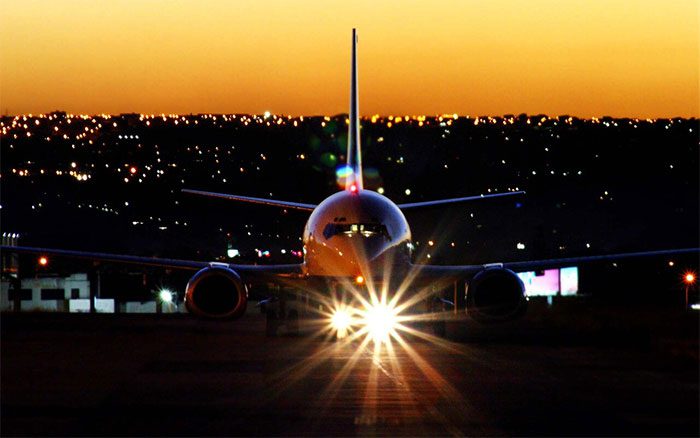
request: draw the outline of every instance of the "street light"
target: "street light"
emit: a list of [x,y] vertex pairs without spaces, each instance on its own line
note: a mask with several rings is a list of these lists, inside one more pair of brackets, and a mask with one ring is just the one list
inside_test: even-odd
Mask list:
[[687,310],[689,303],[689,289],[694,283],[695,285],[696,278],[695,274],[692,272],[686,272],[684,275],[683,279],[685,284],[685,307]]
[[177,299],[178,301],[177,293],[167,288],[162,288],[157,291],[157,299],[156,306],[157,306],[156,313],[162,313],[164,305],[168,312],[169,313],[177,312],[178,308]]
[[173,294],[170,290],[166,289],[162,289],[159,293],[159,297],[162,302],[167,303],[172,303],[173,301]]

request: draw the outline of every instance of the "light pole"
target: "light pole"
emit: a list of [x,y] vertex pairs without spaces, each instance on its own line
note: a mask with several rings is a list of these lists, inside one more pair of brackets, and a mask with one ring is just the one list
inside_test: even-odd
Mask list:
[[696,279],[696,278],[695,274],[691,272],[687,272],[684,276],[683,281],[684,279],[685,287],[685,309],[687,309],[689,304],[689,288],[695,283]]

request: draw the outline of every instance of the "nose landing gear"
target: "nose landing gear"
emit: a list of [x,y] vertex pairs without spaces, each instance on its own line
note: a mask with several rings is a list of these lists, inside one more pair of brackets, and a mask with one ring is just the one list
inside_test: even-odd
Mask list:
[[273,303],[273,299],[267,306],[265,311],[266,319],[266,327],[265,332],[267,337],[276,337],[278,333],[278,329],[282,326],[286,326],[286,334],[290,336],[298,336],[300,332],[300,320],[299,311],[295,308],[287,310],[287,301],[283,295],[280,299]]

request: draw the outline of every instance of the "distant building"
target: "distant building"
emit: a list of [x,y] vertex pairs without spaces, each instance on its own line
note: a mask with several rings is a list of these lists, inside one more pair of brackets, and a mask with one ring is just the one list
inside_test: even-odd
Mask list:
[[[4,252],[1,254],[2,278],[9,277],[17,278],[19,259],[18,254]],[[3,232],[1,240],[3,246],[18,246],[19,234],[13,233],[7,233]]]
[[519,272],[518,275],[523,282],[525,287],[527,296],[531,297],[536,296],[569,296],[576,295],[579,291],[579,276],[578,267],[566,267],[537,271]]
[[[78,273],[65,277],[50,277],[28,278],[19,280],[13,279],[2,279],[0,294],[0,310],[5,311],[17,310],[15,305],[19,304],[19,310],[26,311],[78,311],[76,306],[77,302],[86,302],[89,312],[90,284],[86,273]],[[97,300],[96,307],[98,311],[114,311],[114,300]],[[112,302],[110,310],[107,301]],[[17,284],[21,287],[16,288]]]
[[[0,311],[35,311],[85,313],[90,312],[90,293],[91,283],[87,273],[76,273],[66,277],[43,277],[19,279],[15,276],[3,276],[0,291]],[[180,313],[186,311],[183,303],[162,303],[158,300],[138,301],[127,301],[116,304],[114,299],[95,298],[94,308],[97,313]]]

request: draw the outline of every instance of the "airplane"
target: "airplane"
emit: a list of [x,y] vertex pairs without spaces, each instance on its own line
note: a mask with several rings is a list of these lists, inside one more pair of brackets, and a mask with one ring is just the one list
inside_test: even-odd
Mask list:
[[[187,310],[195,316],[211,319],[238,319],[246,312],[248,297],[247,285],[262,281],[294,286],[311,293],[330,308],[335,302],[335,309],[329,309],[339,335],[348,322],[347,306],[364,306],[368,312],[382,319],[392,318],[399,310],[387,311],[389,305],[406,312],[428,301],[427,312],[436,310],[429,302],[450,306],[456,312],[461,302],[469,315],[481,322],[512,320],[523,315],[527,306],[525,287],[515,271],[543,269],[547,267],[572,265],[586,262],[638,257],[699,253],[699,248],[667,250],[534,261],[448,266],[417,264],[413,262],[414,247],[409,225],[403,213],[408,210],[488,199],[524,195],[523,191],[489,194],[402,204],[397,204],[381,194],[364,188],[360,134],[357,58],[357,31],[352,29],[351,83],[347,153],[347,173],[344,189],[330,196],[317,205],[188,189],[181,190],[189,194],[310,212],[303,233],[303,261],[299,264],[267,265],[250,265],[156,258],[55,249],[14,246],[2,246],[3,251],[56,255],[197,271],[187,283],[184,301]],[[267,334],[274,335],[278,326],[286,321],[291,331],[298,330],[299,309],[286,310],[283,296],[279,303],[267,302]],[[455,290],[452,300],[436,300],[436,292],[451,287]],[[466,287],[463,295],[458,290],[458,284]],[[366,290],[370,290],[372,298],[367,298]]]

